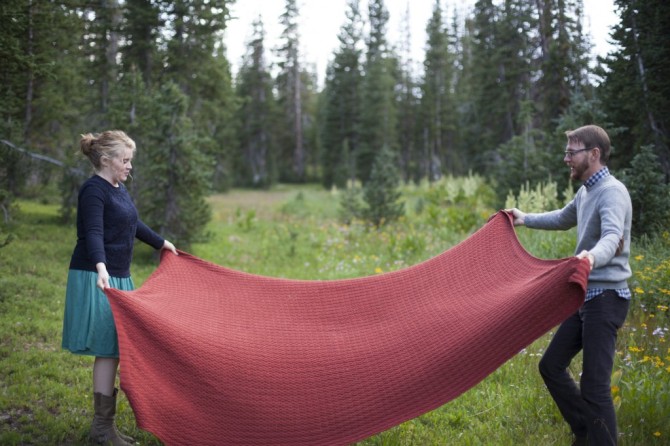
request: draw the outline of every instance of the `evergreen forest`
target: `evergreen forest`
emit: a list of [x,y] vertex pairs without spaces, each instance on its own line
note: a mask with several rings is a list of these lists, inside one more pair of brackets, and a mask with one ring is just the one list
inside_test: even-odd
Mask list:
[[[409,28],[400,42],[388,41],[389,13],[383,0],[349,0],[326,73],[316,73],[301,51],[300,6],[296,0],[285,0],[282,16],[256,19],[238,73],[232,74],[224,33],[232,17],[233,0],[3,0],[0,7],[0,202],[5,222],[11,219],[15,200],[26,197],[58,201],[64,222],[73,218],[78,186],[91,171],[77,151],[80,134],[111,129],[124,129],[138,145],[132,181],[128,185],[147,223],[185,248],[200,238],[212,214],[206,198],[234,187],[268,189],[280,183],[317,183],[328,189],[364,186],[372,181],[389,185],[437,181],[444,176],[481,175],[494,185],[501,207],[509,191],[551,180],[562,190],[570,186],[562,159],[566,130],[594,122],[608,130],[614,146],[609,169],[631,181],[638,234],[666,225],[670,160],[668,122],[670,110],[670,3],[663,0],[618,0],[614,2],[619,21],[609,36],[615,49],[604,57],[595,57],[584,24],[583,0],[479,0],[463,15],[450,1],[434,0],[432,15],[427,24],[423,61],[412,60],[409,49]],[[277,20],[283,30],[278,44],[267,43],[263,20]],[[368,212],[375,224],[384,220],[375,210]],[[386,162],[393,169],[374,169]],[[645,174],[644,186],[634,180]]]

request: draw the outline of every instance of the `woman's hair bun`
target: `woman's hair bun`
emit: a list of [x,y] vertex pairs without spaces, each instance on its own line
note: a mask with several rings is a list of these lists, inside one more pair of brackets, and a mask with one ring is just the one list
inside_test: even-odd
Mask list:
[[96,139],[92,133],[82,134],[80,141],[80,146],[81,150],[84,155],[89,156],[93,149],[93,145]]

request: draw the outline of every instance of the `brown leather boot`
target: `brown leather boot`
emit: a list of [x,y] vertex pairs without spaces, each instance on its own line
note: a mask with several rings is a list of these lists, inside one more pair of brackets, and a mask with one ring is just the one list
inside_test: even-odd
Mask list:
[[97,444],[117,446],[132,446],[134,440],[130,437],[120,434],[117,429],[114,421],[116,409],[116,397],[119,389],[114,389],[113,396],[107,396],[100,393],[94,393],[94,417],[89,435],[91,441]]

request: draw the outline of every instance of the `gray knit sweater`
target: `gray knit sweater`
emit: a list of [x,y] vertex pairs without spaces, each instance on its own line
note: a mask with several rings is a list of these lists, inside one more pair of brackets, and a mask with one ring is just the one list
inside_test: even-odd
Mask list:
[[627,280],[632,274],[629,264],[632,210],[631,200],[625,185],[610,175],[601,179],[594,185],[588,189],[584,185],[579,189],[573,200],[562,209],[544,213],[525,215],[525,225],[530,228],[558,230],[566,230],[577,225],[577,242],[575,254],[587,249],[594,257],[595,261],[588,282],[588,288],[619,289],[627,288]]

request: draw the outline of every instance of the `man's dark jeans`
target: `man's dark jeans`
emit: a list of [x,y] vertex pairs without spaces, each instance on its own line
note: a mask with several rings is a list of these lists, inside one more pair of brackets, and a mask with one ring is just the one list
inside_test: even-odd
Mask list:
[[[616,415],[611,394],[611,377],[618,329],[623,325],[629,308],[629,301],[618,296],[614,290],[608,290],[584,303],[580,310],[561,324],[539,364],[540,372],[549,391],[564,418],[570,426],[574,434],[579,437],[588,437],[588,445],[617,445]],[[579,387],[567,370],[573,358],[583,349],[583,368]]]

